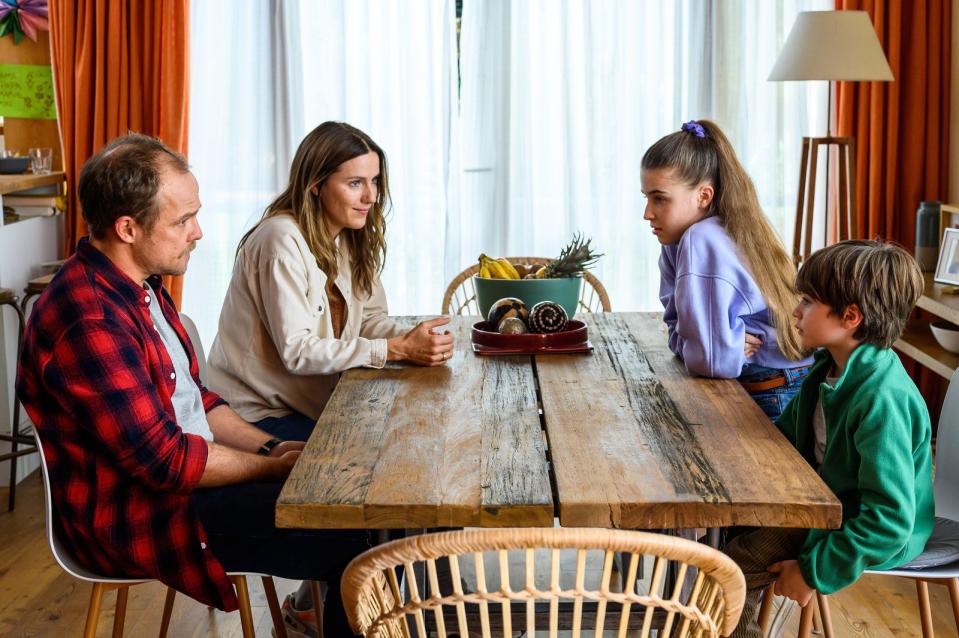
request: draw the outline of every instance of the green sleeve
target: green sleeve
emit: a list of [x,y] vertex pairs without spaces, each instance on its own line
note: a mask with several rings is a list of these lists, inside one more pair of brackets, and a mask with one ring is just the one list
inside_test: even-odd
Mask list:
[[853,443],[860,459],[857,478],[860,503],[858,512],[846,519],[839,530],[811,530],[799,556],[800,569],[807,583],[824,594],[830,594],[854,583],[865,570],[893,559],[905,546],[911,535],[916,515],[915,469],[912,455],[913,425],[925,413],[910,401],[897,401],[890,397],[883,397],[862,408],[862,417],[857,419],[856,410],[848,416],[852,420],[859,420]]

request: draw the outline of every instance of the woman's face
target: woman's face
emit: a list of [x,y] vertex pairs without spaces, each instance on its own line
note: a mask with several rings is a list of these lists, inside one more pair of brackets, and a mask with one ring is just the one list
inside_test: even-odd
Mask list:
[[334,238],[345,228],[360,230],[365,226],[369,212],[377,199],[380,168],[378,155],[371,151],[363,155],[359,156],[343,163],[336,170],[325,182],[319,190],[319,196],[323,210]]
[[650,222],[654,233],[661,244],[674,244],[679,242],[685,232],[689,227],[707,216],[714,193],[713,186],[708,182],[693,186],[689,186],[675,177],[675,170],[671,168],[643,169],[641,173],[642,192],[648,198],[643,218]]

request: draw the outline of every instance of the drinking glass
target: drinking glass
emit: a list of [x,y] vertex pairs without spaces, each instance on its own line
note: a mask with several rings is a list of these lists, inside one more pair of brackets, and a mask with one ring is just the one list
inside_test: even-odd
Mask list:
[[51,173],[52,163],[52,148],[45,147],[43,148],[30,148],[28,154],[29,154],[31,169],[32,173],[38,175],[46,175]]

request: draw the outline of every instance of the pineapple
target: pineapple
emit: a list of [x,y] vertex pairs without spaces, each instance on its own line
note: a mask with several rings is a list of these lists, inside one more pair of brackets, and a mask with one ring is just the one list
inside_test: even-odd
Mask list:
[[590,247],[591,239],[584,240],[578,232],[569,244],[563,248],[559,257],[551,261],[536,273],[537,278],[570,278],[593,266],[602,254],[594,253]]

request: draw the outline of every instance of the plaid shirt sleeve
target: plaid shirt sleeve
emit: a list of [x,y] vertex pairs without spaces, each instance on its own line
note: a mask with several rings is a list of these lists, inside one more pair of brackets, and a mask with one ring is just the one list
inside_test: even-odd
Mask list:
[[[156,382],[143,355],[146,344],[139,342],[136,335],[115,319],[106,317],[98,320],[81,319],[61,335],[42,371],[44,381],[65,411],[72,415],[80,427],[91,431],[104,449],[129,476],[156,491],[187,493],[196,487],[204,471],[208,453],[207,443],[202,437],[184,433],[166,410],[156,390]],[[213,392],[205,391],[203,399],[207,411],[222,401]]]

